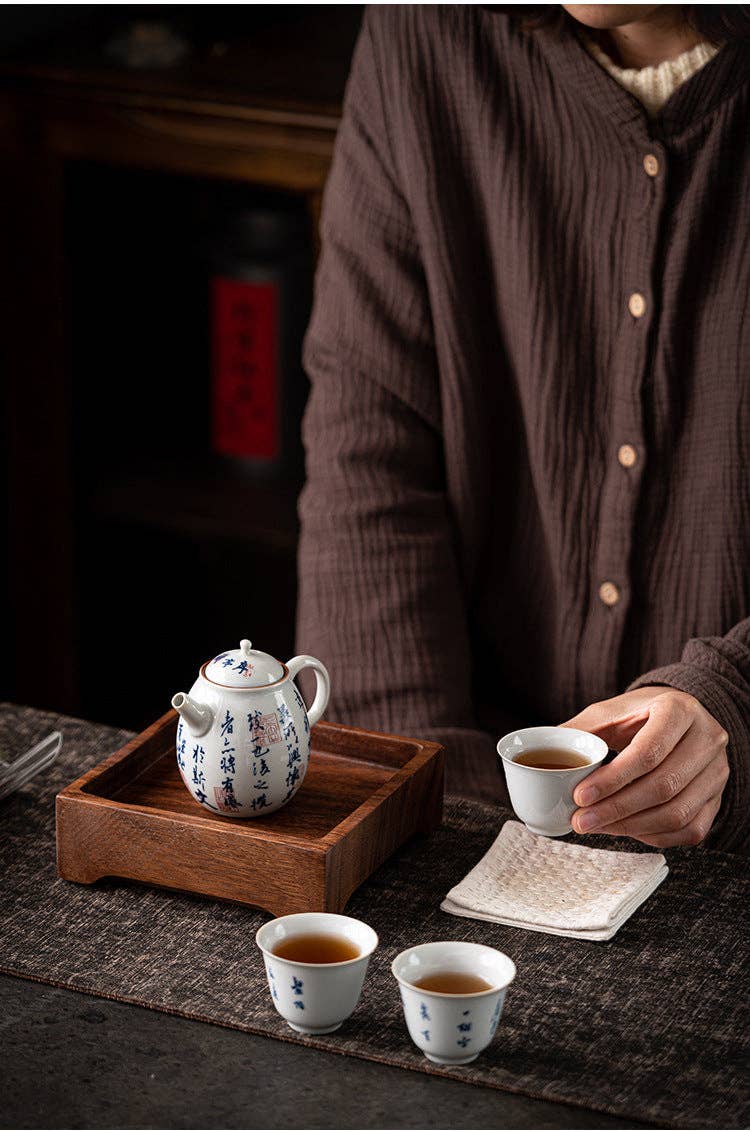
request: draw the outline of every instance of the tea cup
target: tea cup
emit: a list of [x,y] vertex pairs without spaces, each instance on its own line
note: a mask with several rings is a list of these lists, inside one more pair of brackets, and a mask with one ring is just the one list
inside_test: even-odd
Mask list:
[[[305,1034],[323,1034],[333,1032],[352,1014],[358,1003],[370,956],[378,944],[378,937],[372,928],[360,921],[343,915],[313,912],[288,915],[269,921],[256,932],[256,942],[263,955],[269,988],[275,1008],[293,1030]],[[359,950],[354,958],[332,963],[311,963],[288,959],[275,954],[275,948],[297,936],[321,935],[325,934],[345,939]]]
[[[471,1062],[490,1044],[497,1028],[508,987],[517,974],[515,964],[507,955],[488,946],[467,942],[455,941],[430,943],[409,947],[394,959],[391,970],[399,985],[407,1028],[412,1039],[430,1061],[443,1065],[463,1065]],[[466,994],[457,994],[421,989],[414,984],[433,975],[447,972],[476,975],[489,984],[488,989]]]
[[[502,761],[513,810],[531,832],[549,837],[560,837],[572,831],[570,819],[577,807],[573,799],[573,792],[576,786],[602,763],[608,753],[608,746],[601,738],[580,730],[564,727],[545,726],[527,728],[509,733],[497,742],[497,750]],[[515,761],[519,755],[542,748],[568,751],[585,759],[586,765],[552,770],[525,765]]]

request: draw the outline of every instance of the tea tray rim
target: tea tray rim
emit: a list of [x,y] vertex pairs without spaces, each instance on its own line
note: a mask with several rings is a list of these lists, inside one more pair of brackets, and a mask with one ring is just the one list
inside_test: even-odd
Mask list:
[[326,721],[322,721],[313,728],[313,734],[319,738],[326,733],[366,735],[376,741],[386,739],[389,743],[406,744],[414,748],[414,752],[401,767],[390,767],[372,758],[360,758],[354,753],[342,754],[324,749],[321,753],[335,760],[378,766],[392,771],[388,778],[320,838],[307,839],[296,836],[290,831],[281,833],[258,825],[251,819],[227,820],[217,824],[214,817],[202,815],[197,807],[194,814],[129,802],[91,793],[85,789],[112,768],[130,759],[149,742],[155,742],[173,723],[176,729],[178,715],[171,709],[152,724],[58,792],[56,796],[56,809],[71,803],[136,815],[145,821],[157,820],[187,827],[198,825],[207,830],[218,830],[236,837],[287,845],[318,855],[324,855],[338,844],[370,814],[374,812],[424,764],[439,755],[445,749],[442,743]]

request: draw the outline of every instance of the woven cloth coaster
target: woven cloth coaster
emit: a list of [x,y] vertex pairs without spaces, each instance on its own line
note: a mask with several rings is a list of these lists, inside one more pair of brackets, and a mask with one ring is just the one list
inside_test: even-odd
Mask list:
[[522,823],[508,820],[486,854],[461,882],[450,891],[441,905],[441,909],[452,914],[551,934],[598,941],[609,940],[667,876],[668,870],[664,855],[602,850],[561,842],[531,833]]

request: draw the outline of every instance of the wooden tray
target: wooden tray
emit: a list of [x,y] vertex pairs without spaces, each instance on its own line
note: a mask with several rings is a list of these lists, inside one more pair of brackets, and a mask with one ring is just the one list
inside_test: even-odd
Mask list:
[[445,751],[440,745],[321,722],[312,730],[312,752],[307,776],[297,795],[286,807],[269,817],[245,820],[211,814],[192,799],[179,777],[175,754],[177,714],[172,710],[135,739],[59,793],[56,800],[58,872],[64,879],[89,884],[105,876],[115,876],[254,905],[277,915],[303,911],[341,911],[354,890],[413,833],[430,831],[441,824]]

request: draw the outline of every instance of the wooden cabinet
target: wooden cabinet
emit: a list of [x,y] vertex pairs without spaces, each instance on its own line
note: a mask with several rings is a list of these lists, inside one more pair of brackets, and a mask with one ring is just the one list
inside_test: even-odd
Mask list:
[[[203,317],[188,291],[189,277],[164,250],[181,246],[175,217],[187,199],[217,193],[280,195],[308,211],[311,249],[360,12],[354,8],[312,8],[237,43],[226,42],[171,71],[138,72],[104,64],[100,42],[57,43],[52,53],[0,66],[2,301],[0,307],[7,463],[7,614],[5,695],[17,701],[137,727],[161,711],[170,688],[189,681],[200,660],[247,634],[268,651],[290,652],[293,643],[297,492],[301,476],[260,479],[217,463],[201,438],[200,415],[206,412],[207,367],[199,349],[182,339]],[[163,655],[166,679],[132,701],[127,694],[129,668]],[[145,307],[135,261],[153,292],[162,273],[168,310],[162,323]],[[180,451],[172,431],[192,415],[198,440]],[[139,214],[168,236],[166,242],[145,237]],[[175,404],[175,365],[184,377],[184,400]],[[165,334],[176,344],[173,363],[165,361]],[[127,216],[128,240],[117,241]],[[89,390],[98,388],[95,413]]]

